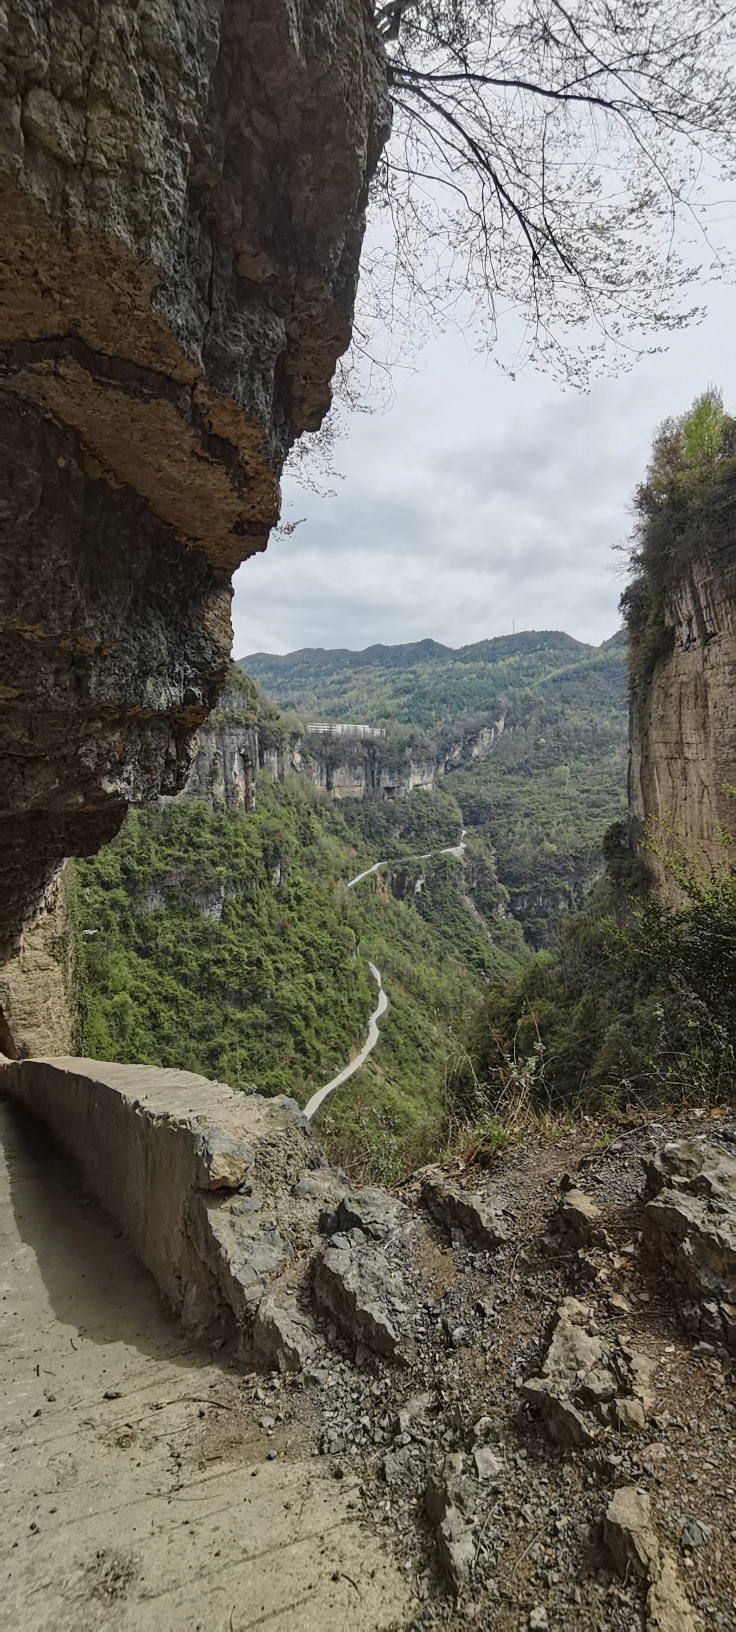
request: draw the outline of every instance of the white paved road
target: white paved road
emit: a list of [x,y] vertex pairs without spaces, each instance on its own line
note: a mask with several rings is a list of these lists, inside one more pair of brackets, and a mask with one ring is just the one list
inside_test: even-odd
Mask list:
[[[347,1081],[365,1062],[379,1040],[378,1021],[388,1008],[388,999],[382,984],[381,974],[373,963],[369,961],[369,967],[378,986],[379,992],[377,1005],[370,1018],[367,1040],[359,1054],[328,1084],[316,1092],[308,1102],[304,1114],[311,1119],[329,1095]],[[407,860],[426,860],[437,854],[450,854],[461,860],[466,847],[462,841],[456,846],[445,847]],[[349,889],[388,863],[379,860],[373,866],[357,875],[346,884]],[[463,838],[466,830],[462,829]]]
[[[398,866],[402,859],[406,861],[431,859],[432,856],[439,854],[450,854],[461,860],[467,846],[461,841],[457,846],[445,847],[441,849],[419,855],[414,857],[398,858],[393,864]],[[373,866],[357,875],[347,883],[347,887],[351,888],[365,878],[376,872],[382,867],[392,864],[386,861],[377,861]],[[467,830],[463,828],[463,835]]]
[[316,1092],[305,1107],[305,1115],[311,1119],[327,1097],[331,1093],[345,1082],[363,1065],[379,1039],[378,1021],[388,1008],[388,999],[382,984],[381,974],[373,963],[369,961],[369,967],[378,987],[378,998],[377,1005],[369,1020],[368,1036],[365,1044],[359,1054],[327,1085]]

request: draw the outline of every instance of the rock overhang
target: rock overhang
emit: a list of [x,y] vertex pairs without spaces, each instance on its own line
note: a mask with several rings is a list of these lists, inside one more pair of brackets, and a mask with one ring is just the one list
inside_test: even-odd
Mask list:
[[367,0],[306,1],[297,17],[287,0],[241,0],[223,7],[210,0],[157,0],[144,8],[102,0],[91,20],[84,0],[32,8],[13,0],[4,16],[0,182],[4,227],[0,256],[0,439],[10,500],[0,539],[4,671],[0,676],[4,920],[0,958],[12,949],[63,855],[90,853],[114,835],[128,805],[180,789],[189,771],[193,734],[215,701],[229,661],[231,572],[264,546],[278,514],[280,468],[296,435],[321,423],[337,358],[349,342],[368,183],[389,125],[383,58]]

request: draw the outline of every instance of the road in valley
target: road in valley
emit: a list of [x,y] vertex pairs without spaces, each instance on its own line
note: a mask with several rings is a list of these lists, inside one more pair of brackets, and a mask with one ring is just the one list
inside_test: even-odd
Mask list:
[[370,1017],[367,1040],[359,1054],[327,1085],[316,1092],[312,1097],[305,1108],[304,1114],[311,1119],[327,1097],[345,1082],[363,1065],[379,1039],[378,1021],[388,1008],[388,999],[382,984],[381,974],[375,965],[369,961],[369,967],[378,987],[378,997],[377,1006]]
[[[463,829],[460,843],[455,846],[446,847],[413,857],[399,858],[393,865],[399,865],[400,861],[406,861],[431,859],[436,854],[449,854],[461,860],[467,847],[462,841],[467,830]],[[388,861],[377,861],[373,866],[357,875],[347,883],[347,888],[351,888],[366,878],[377,872],[382,867],[393,864]]]
[[[308,1119],[312,1118],[328,1096],[347,1081],[365,1062],[379,1040],[378,1021],[388,1009],[388,999],[382,984],[382,977],[376,966],[369,960],[369,967],[378,987],[378,997],[377,1006],[370,1017],[367,1040],[360,1052],[333,1080],[314,1094],[305,1107],[304,1113]],[[460,843],[456,846],[446,847],[406,860],[426,860],[437,854],[449,854],[461,860],[466,847],[462,840],[467,829],[463,829]],[[351,888],[389,862],[379,861],[347,883],[347,887]]]

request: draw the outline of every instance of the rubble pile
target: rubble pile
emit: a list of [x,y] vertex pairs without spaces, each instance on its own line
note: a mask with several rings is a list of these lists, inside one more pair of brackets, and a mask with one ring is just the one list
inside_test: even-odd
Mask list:
[[681,1314],[689,1334],[699,1337],[709,1352],[722,1351],[736,1357],[736,1157],[697,1138],[669,1142],[660,1149],[653,1149],[644,1159],[647,1195],[651,1197],[644,1210],[644,1240],[647,1247],[682,1286],[688,1296]]

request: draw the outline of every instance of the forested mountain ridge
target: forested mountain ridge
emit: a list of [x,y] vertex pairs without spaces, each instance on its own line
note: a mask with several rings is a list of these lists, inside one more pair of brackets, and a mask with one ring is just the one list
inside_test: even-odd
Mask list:
[[[387,731],[422,731],[444,787],[459,801],[465,825],[476,830],[494,856],[499,876],[531,946],[545,945],[560,913],[579,908],[602,866],[600,848],[607,826],[625,813],[628,734],[628,701],[623,632],[595,648],[558,631],[541,631],[500,637],[453,650],[430,640],[395,647],[373,646],[361,652],[304,650],[280,657],[257,654],[241,661],[283,706],[301,715],[385,725]],[[490,751],[473,752],[480,733],[498,725]]]
[[[431,640],[394,646],[374,645],[360,652],[307,648],[281,656],[256,652],[240,660],[241,667],[285,709],[336,720],[373,721],[392,719],[428,730],[457,721],[460,716],[497,711],[515,693],[546,681],[567,679],[568,688],[584,680],[579,665],[587,665],[591,685],[612,687],[618,706],[626,708],[622,634],[596,648],[559,631],[532,631],[480,641],[454,650]],[[601,664],[600,676],[593,672]]]

